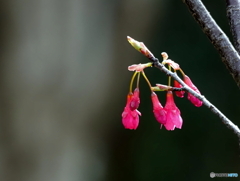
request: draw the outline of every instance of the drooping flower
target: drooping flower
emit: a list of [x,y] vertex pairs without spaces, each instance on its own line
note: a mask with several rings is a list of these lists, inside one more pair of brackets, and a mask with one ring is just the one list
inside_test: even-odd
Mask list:
[[166,112],[166,123],[164,125],[167,130],[173,130],[176,128],[174,127],[181,129],[183,121],[182,120],[180,113],[180,111],[175,104],[173,96],[172,91],[168,91],[167,94],[167,98],[166,103],[164,109]]
[[129,104],[130,110],[134,111],[134,110],[138,108],[140,103],[139,92],[140,94],[139,88],[136,88],[134,91],[133,95]]
[[[175,91],[176,96],[177,96],[181,98],[185,96],[184,95],[185,91]],[[181,88],[182,88],[182,86],[178,81],[174,80],[174,87]]]
[[152,92],[151,97],[152,102],[153,106],[153,112],[156,119],[159,123],[165,125],[166,121],[166,112],[160,102],[156,94],[157,93]]
[[139,115],[141,115],[141,114],[137,109],[131,110],[130,108],[130,104],[132,99],[134,95],[131,92],[129,95],[128,93],[127,99],[127,103],[122,114],[122,123],[126,129],[135,129],[133,130],[137,129],[139,122]]
[[[184,75],[183,78],[184,82],[192,89],[196,92],[200,94],[201,94],[197,87],[195,86],[187,75]],[[189,92],[188,94],[188,99],[197,107],[203,106],[202,105],[202,101],[201,101],[197,98],[191,94]]]

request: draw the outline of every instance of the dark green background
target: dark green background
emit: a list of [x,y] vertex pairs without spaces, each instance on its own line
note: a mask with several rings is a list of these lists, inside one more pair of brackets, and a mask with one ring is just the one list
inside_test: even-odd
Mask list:
[[[204,106],[198,108],[192,105],[186,98],[175,98],[176,103],[180,110],[183,120],[183,126],[181,130],[168,131],[164,129],[159,130],[159,126],[152,113],[152,108],[149,89],[143,78],[140,85],[141,97],[140,110],[142,114],[139,127],[136,131],[124,130],[121,124],[112,139],[112,152],[109,170],[110,175],[108,180],[134,180],[138,181],[157,180],[197,180],[201,181],[210,179],[209,172],[222,173],[236,173],[240,174],[239,143],[236,135],[222,123],[220,119]],[[170,7],[164,17],[156,16],[154,19],[154,27],[148,40],[143,41],[155,55],[161,59],[160,53],[164,51],[168,53],[170,59],[176,61],[199,89],[204,96],[217,107],[230,119],[236,124],[240,126],[239,112],[240,108],[239,103],[240,97],[239,90],[225,66],[222,62],[220,57],[206,36],[195,21],[182,1],[172,0],[168,2]],[[230,32],[226,14],[225,1],[207,1],[203,1],[213,17],[219,25],[229,37]],[[152,84],[157,83],[167,84],[167,77],[161,72],[154,68],[148,68],[146,73]],[[145,63],[148,60],[139,53],[138,60],[133,62]],[[158,93],[158,94],[163,105],[165,102],[165,93]],[[123,92],[120,96],[124,100],[126,95]],[[129,46],[134,51],[137,55],[138,52]],[[122,101],[122,108],[126,103]],[[136,40],[142,41],[143,37]],[[126,81],[126,87],[130,84]],[[128,76],[130,81],[131,75]],[[127,72],[126,68],[123,72]]]

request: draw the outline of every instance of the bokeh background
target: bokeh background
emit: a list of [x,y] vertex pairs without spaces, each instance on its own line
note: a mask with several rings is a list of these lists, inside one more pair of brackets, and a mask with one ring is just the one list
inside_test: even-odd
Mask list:
[[[132,72],[127,71],[127,66],[136,63],[143,63],[149,60],[133,49],[126,40],[127,35],[144,42],[157,57],[161,58],[160,54],[164,51],[168,53],[171,58],[179,64],[203,94],[236,124],[240,127],[240,92],[217,52],[191,16],[185,4],[180,0],[75,0],[9,0],[0,2],[0,149],[0,181],[122,181],[191,180],[200,181],[210,179],[210,172],[223,173],[236,173],[240,176],[239,142],[236,135],[223,124],[216,115],[203,106],[199,108],[195,107],[185,98],[175,98],[176,103],[181,111],[184,122],[182,129],[170,132],[160,128],[153,115],[149,88],[142,78],[140,83],[141,99],[141,104],[139,109],[142,113],[139,128],[134,131],[124,129],[121,123],[121,114],[125,105]],[[203,2],[217,22],[231,39],[226,13],[225,1],[205,0]],[[161,72],[154,68],[147,68],[146,73],[152,84],[159,83],[167,84],[167,77]],[[158,93],[161,102],[165,104],[165,93]]]

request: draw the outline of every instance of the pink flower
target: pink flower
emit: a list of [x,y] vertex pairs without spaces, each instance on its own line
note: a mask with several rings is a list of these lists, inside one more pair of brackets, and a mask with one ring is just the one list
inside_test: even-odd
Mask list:
[[139,115],[141,115],[141,114],[137,109],[131,110],[130,108],[130,104],[132,99],[134,95],[132,94],[128,94],[127,99],[127,103],[122,114],[122,123],[126,129],[137,129],[139,122]]
[[154,92],[151,94],[151,98],[153,105],[153,112],[156,119],[159,123],[164,125],[166,122],[166,112],[163,107],[159,101],[159,100],[156,94]]
[[168,91],[167,94],[167,99],[166,104],[164,108],[163,107],[159,101],[157,95],[154,93],[152,93],[151,97],[153,105],[153,109],[154,115],[157,120],[160,124],[164,125],[167,130],[173,130],[176,128],[174,127],[181,129],[182,125],[182,119],[180,115],[180,111],[176,106],[174,102],[173,95],[171,91]]
[[[177,96],[181,98],[185,96],[184,95],[185,91],[175,91],[176,96]],[[182,88],[182,86],[178,81],[174,80],[174,87],[181,88]]]
[[174,102],[172,91],[168,91],[167,94],[167,98],[166,103],[164,108],[166,112],[166,123],[164,125],[167,130],[173,130],[176,128],[174,127],[181,129],[183,121],[180,115],[180,111],[177,107]]
[[[186,75],[184,75],[183,80],[184,78],[184,82],[192,89],[196,92],[200,94],[201,94],[199,90],[197,88],[192,82],[188,76]],[[197,107],[203,106],[202,105],[202,101],[201,101],[197,98],[191,94],[189,92],[188,94],[188,99]]]
[[140,101],[139,95],[140,91],[139,93],[139,88],[136,88],[134,91],[133,95],[129,104],[130,110],[133,111],[139,107]]

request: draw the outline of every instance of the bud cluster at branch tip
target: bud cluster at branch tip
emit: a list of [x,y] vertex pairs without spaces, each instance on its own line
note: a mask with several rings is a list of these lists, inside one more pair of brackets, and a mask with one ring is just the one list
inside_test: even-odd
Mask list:
[[[134,71],[134,73],[130,83],[130,88],[129,93],[127,96],[127,101],[126,105],[122,114],[122,123],[126,129],[137,129],[139,122],[139,116],[141,113],[137,110],[139,106],[140,102],[140,98],[139,79],[141,74],[148,84],[151,92],[151,97],[153,108],[153,113],[156,119],[160,123],[160,127],[164,126],[168,130],[173,130],[176,128],[181,129],[183,122],[180,111],[176,105],[174,101],[173,91],[177,97],[183,98],[186,90],[177,80],[173,80],[173,86],[171,86],[172,82],[170,77],[168,77],[168,85],[162,84],[157,84],[153,87],[144,72],[144,69],[148,67],[152,67],[152,62],[142,64],[134,64],[128,67],[128,71]],[[177,63],[172,60],[168,59],[168,56],[166,52],[161,53],[163,58],[162,65],[168,65],[169,71],[174,71],[174,73],[180,72],[183,78],[183,82],[187,85],[194,91],[199,94],[201,94],[197,87],[193,84],[191,80],[183,71]],[[127,38],[129,42],[133,47],[144,55],[148,58],[155,58],[153,55],[142,42],[139,42],[128,36]],[[197,98],[188,92],[188,96],[187,97],[190,102],[197,107],[199,107],[202,105],[202,101]],[[166,102],[164,108],[161,104],[155,91],[166,91]],[[138,75],[137,81],[137,85],[133,93],[132,92],[133,81],[134,81],[136,75]]]

